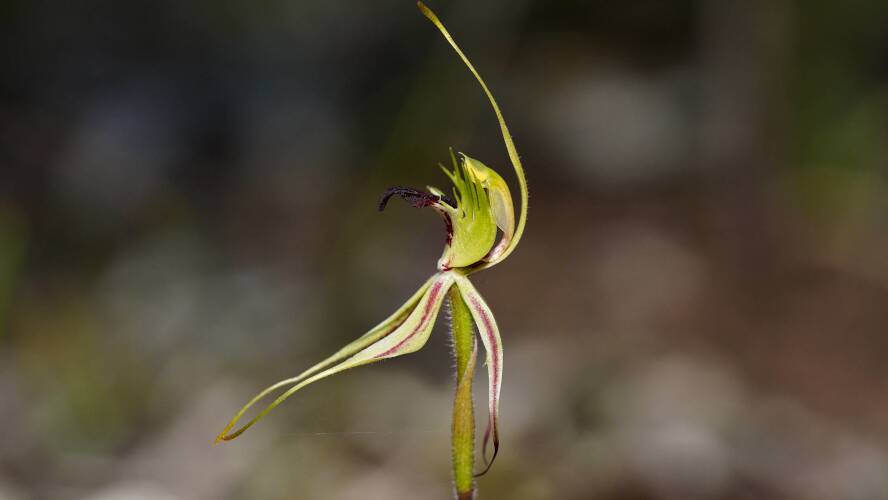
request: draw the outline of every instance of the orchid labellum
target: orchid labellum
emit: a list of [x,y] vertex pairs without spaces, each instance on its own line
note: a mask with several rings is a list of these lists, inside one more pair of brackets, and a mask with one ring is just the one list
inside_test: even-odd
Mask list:
[[[432,208],[444,219],[447,230],[447,243],[437,266],[438,271],[398,309],[381,323],[328,358],[296,376],[276,383],[262,391],[244,406],[218,436],[216,442],[233,440],[265,416],[273,409],[305,386],[348,369],[417,351],[427,342],[445,298],[449,297],[454,314],[454,339],[459,321],[467,324],[461,328],[469,332],[469,343],[461,350],[457,344],[458,385],[454,415],[454,462],[458,495],[469,499],[473,486],[463,479],[466,459],[457,465],[457,448],[468,458],[468,470],[472,468],[474,423],[468,431],[465,425],[457,424],[457,415],[473,420],[471,408],[471,382],[477,349],[473,336],[471,325],[476,327],[485,351],[489,383],[489,418],[482,447],[486,464],[483,473],[488,470],[499,449],[498,421],[499,417],[499,401],[503,370],[503,349],[498,327],[490,308],[469,280],[469,275],[497,264],[511,254],[521,237],[527,217],[528,191],[523,168],[500,110],[490,91],[476,70],[435,14],[422,3],[418,3],[420,11],[437,27],[477,80],[488,98],[499,123],[506,148],[519,183],[521,210],[516,222],[513,200],[506,182],[495,170],[464,154],[450,153],[452,167],[442,169],[453,185],[450,194],[431,186],[425,191],[402,187],[392,187],[383,194],[378,209],[383,210],[392,196],[399,196],[414,206]],[[246,412],[260,401],[279,391],[283,391],[248,422],[236,427]],[[487,448],[492,441],[493,455],[487,461]]]

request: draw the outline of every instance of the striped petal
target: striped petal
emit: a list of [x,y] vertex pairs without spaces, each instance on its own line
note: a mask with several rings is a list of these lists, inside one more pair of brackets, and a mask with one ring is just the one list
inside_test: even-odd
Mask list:
[[[498,424],[500,390],[502,381],[503,355],[502,343],[498,327],[491,311],[484,300],[466,276],[460,275],[455,279],[464,300],[472,314],[486,352],[486,362],[489,380],[489,418],[482,445],[483,457],[486,465],[484,470],[477,475],[482,475],[490,469],[496,457],[499,447]],[[492,438],[493,454],[489,461],[487,458],[487,445]]]
[[[430,278],[407,302],[385,320],[356,340],[350,343],[325,360],[315,365],[297,376],[276,383],[262,391],[243,407],[216,438],[216,442],[233,440],[265,416],[273,409],[299,390],[312,383],[345,370],[362,365],[416,351],[422,347],[428,339],[446,293],[453,283],[453,273],[439,273]],[[247,423],[232,432],[237,423],[250,408],[269,395],[286,386],[291,386]]]

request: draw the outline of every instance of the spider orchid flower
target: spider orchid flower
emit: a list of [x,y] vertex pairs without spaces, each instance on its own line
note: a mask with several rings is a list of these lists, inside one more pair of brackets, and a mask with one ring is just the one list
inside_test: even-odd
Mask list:
[[[434,274],[399,308],[382,322],[326,359],[294,377],[277,382],[259,393],[242,408],[218,436],[216,442],[233,440],[302,388],[320,380],[349,369],[414,352],[423,347],[429,338],[439,312],[447,295],[456,292],[470,312],[485,350],[489,383],[488,422],[482,446],[487,472],[499,449],[498,420],[503,368],[503,349],[498,327],[490,308],[469,280],[469,275],[502,262],[515,248],[524,230],[527,215],[528,191],[523,169],[501,111],[483,80],[435,14],[421,3],[418,8],[440,31],[474,76],[487,96],[499,123],[506,148],[519,183],[521,210],[516,222],[513,200],[505,180],[495,171],[481,162],[466,155],[451,152],[452,170],[440,166],[453,185],[452,198],[439,189],[430,186],[427,191],[403,187],[391,187],[382,196],[378,209],[383,210],[392,196],[399,196],[417,208],[431,207],[444,219],[447,232],[447,242]],[[283,391],[245,424],[236,426],[251,407],[278,391]],[[473,350],[469,367],[465,372],[471,378],[475,355]],[[487,461],[488,443],[492,440],[493,454]],[[470,390],[461,397],[471,398]],[[498,231],[502,234],[497,242]]]

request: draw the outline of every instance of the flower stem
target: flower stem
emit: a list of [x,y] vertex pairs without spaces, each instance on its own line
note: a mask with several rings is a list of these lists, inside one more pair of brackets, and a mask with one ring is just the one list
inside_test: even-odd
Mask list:
[[451,333],[457,373],[457,387],[454,401],[452,427],[452,457],[455,488],[459,500],[469,500],[474,498],[474,437],[475,429],[472,393],[472,384],[477,353],[474,332],[474,325],[471,313],[456,286],[449,291],[449,299],[451,311]]

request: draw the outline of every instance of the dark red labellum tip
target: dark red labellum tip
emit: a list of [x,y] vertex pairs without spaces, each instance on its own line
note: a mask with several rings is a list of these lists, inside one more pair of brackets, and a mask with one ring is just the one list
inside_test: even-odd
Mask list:
[[424,191],[406,187],[396,186],[388,188],[383,194],[378,205],[379,211],[383,211],[391,197],[396,195],[402,198],[416,208],[422,208],[434,205],[440,201],[443,201],[448,204],[455,207],[457,204],[445,196],[440,196]]

